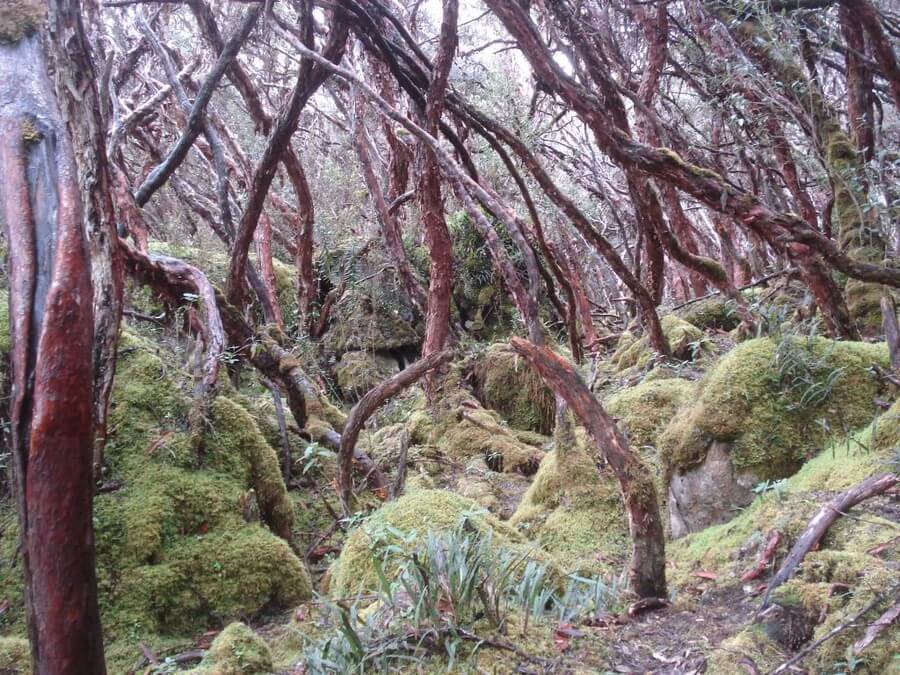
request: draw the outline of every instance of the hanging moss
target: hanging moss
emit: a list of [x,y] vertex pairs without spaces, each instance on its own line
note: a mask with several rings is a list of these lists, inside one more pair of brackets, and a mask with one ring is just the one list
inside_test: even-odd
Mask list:
[[0,6],[0,43],[14,43],[40,29],[46,17],[46,4],[40,0],[5,0]]
[[489,346],[477,359],[472,367],[474,391],[485,407],[495,411],[513,427],[537,432],[546,435],[551,433],[554,425],[555,407],[554,396],[537,373],[505,343],[497,343]]
[[196,675],[260,675],[272,672],[274,668],[272,655],[265,641],[244,624],[235,622],[229,625],[217,636],[198,668],[188,671]]
[[659,445],[667,472],[685,470],[702,462],[711,443],[716,440],[730,443],[730,457],[735,470],[753,470],[761,480],[780,478],[795,472],[829,434],[864,426],[871,418],[878,386],[868,370],[874,364],[887,365],[886,346],[865,343],[835,342],[821,338],[786,338],[780,343],[768,338],[761,338],[741,344],[721,359],[699,384],[694,400],[681,409],[659,438]]

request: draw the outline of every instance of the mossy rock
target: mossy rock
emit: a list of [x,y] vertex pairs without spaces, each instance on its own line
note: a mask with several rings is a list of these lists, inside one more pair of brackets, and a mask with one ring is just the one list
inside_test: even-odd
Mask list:
[[787,338],[779,343],[769,338],[759,338],[739,345],[720,360],[700,382],[694,400],[680,410],[659,439],[668,470],[684,470],[701,463],[712,440],[732,443],[731,457],[735,468],[759,470],[760,479],[777,479],[794,472],[816,450],[816,445],[825,438],[821,422],[825,421],[830,429],[853,429],[862,427],[870,421],[875,410],[873,401],[879,386],[868,370],[874,365],[887,366],[887,350],[884,344],[836,342],[822,338]]
[[[392,551],[394,547],[411,552],[421,543],[429,530],[438,532],[453,530],[464,518],[480,533],[490,535],[496,546],[526,554],[531,548],[516,530],[487,513],[475,501],[445,490],[415,489],[398,499],[385,505],[370,515],[366,521],[350,533],[340,555],[330,570],[329,592],[333,597],[346,598],[378,588],[378,579],[373,556],[385,556],[384,571],[389,579],[398,572]],[[541,559],[540,551],[532,551],[531,556]]]
[[513,428],[533,431],[546,435],[551,433],[554,425],[555,409],[554,396],[537,373],[505,343],[497,343],[490,346],[477,357],[472,370],[474,392],[484,406],[498,413]]
[[557,430],[554,449],[545,456],[532,483],[509,522],[536,542],[559,563],[564,572],[585,575],[619,572],[628,559],[630,548],[630,538],[621,495],[617,481],[608,467],[600,471],[588,445],[589,441],[581,429],[575,430],[569,422],[566,428]]
[[[683,360],[688,360],[694,357],[697,345],[701,343],[704,334],[699,328],[673,314],[669,314],[660,318],[661,326],[668,342],[673,357]],[[625,333],[620,340],[610,360],[614,367],[620,371],[630,368],[643,368],[653,357],[655,353],[650,344],[649,337],[645,336],[638,339],[629,333]]]
[[[849,439],[835,439],[776,490],[758,497],[745,509],[728,522],[712,526],[674,541],[667,547],[673,566],[673,577],[676,587],[688,581],[691,571],[699,569],[715,572],[725,582],[738,579],[743,572],[753,564],[767,537],[767,533],[774,529],[782,533],[785,551],[793,539],[800,535],[823,501],[822,489],[828,494],[846,490],[876,473],[883,473],[900,445],[900,399],[891,408]],[[823,548],[866,554],[868,550],[892,537],[893,526],[871,515],[864,523],[845,518],[838,519],[831,527],[823,540]]]
[[702,330],[715,329],[730,331],[738,326],[740,319],[735,310],[735,302],[718,295],[691,303],[675,311],[676,316]]
[[[880,389],[870,372],[871,365],[887,365],[886,346],[865,343],[835,342],[822,338],[785,338],[779,341],[764,337],[743,343],[723,357],[698,385],[696,397],[679,411],[659,439],[659,447],[670,490],[669,508],[673,518],[673,532],[698,529],[730,516],[732,509],[746,506],[753,499],[752,487],[760,481],[781,479],[794,473],[835,430],[855,430],[869,423],[875,411],[873,400]],[[721,500],[700,493],[712,480],[721,490]],[[719,502],[717,509],[697,509],[695,502]]]
[[[277,456],[258,428],[252,415],[229,394],[226,381],[210,410],[202,454],[192,445],[188,417],[192,403],[193,381],[170,352],[131,333],[123,331],[110,409],[110,434],[106,449],[107,480],[121,485],[118,490],[98,495],[93,502],[99,595],[104,631],[114,657],[133,662],[136,656],[120,646],[142,640],[150,644],[177,636],[192,636],[225,620],[251,616],[271,607],[289,607],[310,597],[313,591],[307,570],[285,540],[273,532],[290,535],[294,509],[281,478]],[[23,631],[21,567],[1,566],[0,591],[12,604],[3,621],[12,633]],[[17,529],[12,511],[4,516],[7,526],[0,549],[14,545]]]
[[42,26],[46,16],[46,4],[40,0],[5,0],[0,6],[0,43],[14,43],[35,32]]
[[681,405],[688,401],[694,389],[694,383],[680,378],[666,378],[647,381],[614,394],[604,401],[604,406],[609,413],[618,418],[633,447],[655,446],[660,432],[665,428]]
[[345,398],[349,400],[357,400],[371,389],[398,372],[398,363],[393,357],[380,353],[375,353],[364,351],[350,351],[343,354],[335,369],[338,385]]
[[246,625],[236,622],[229,625],[216,637],[198,668],[188,671],[196,675],[260,675],[271,673],[274,669],[272,654],[265,641]]

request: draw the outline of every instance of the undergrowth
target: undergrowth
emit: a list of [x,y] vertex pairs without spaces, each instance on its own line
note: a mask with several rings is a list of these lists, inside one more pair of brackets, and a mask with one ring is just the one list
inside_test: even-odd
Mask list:
[[[396,667],[415,668],[433,657],[443,660],[449,673],[483,649],[514,651],[520,659],[540,661],[504,639],[509,633],[524,636],[538,624],[573,622],[611,611],[620,603],[621,582],[570,576],[565,582],[528,553],[495,546],[490,532],[477,529],[465,515],[453,530],[442,532],[429,531],[419,545],[410,548],[413,535],[397,531],[392,534],[401,542],[372,552],[372,559],[379,581],[375,596],[357,596],[355,603],[327,602],[336,629],[304,652],[305,665],[309,673],[388,671]],[[400,561],[400,572],[390,581],[384,566],[389,559],[392,565]]]

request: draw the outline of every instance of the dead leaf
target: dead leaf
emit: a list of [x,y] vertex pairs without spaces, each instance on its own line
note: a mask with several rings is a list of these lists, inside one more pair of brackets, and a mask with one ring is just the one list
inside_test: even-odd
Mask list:
[[711,580],[717,580],[719,576],[715,573],[710,571],[699,571],[695,572],[693,576],[704,579]]

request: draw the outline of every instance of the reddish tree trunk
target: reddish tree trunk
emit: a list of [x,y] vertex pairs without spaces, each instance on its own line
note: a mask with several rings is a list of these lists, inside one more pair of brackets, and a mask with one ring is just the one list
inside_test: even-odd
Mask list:
[[[92,517],[93,477],[92,363],[93,343],[92,290],[81,193],[73,149],[54,97],[39,36],[32,35],[0,48],[0,197],[9,248],[11,367],[10,425],[25,582],[25,597],[34,672],[38,675],[83,672],[103,675],[105,669],[97,593]],[[28,78],[29,87],[18,86],[22,78]]]
[[277,297],[276,282],[271,246],[272,234],[272,222],[266,213],[260,213],[260,224],[256,236],[256,245],[260,274],[266,293],[271,300],[273,315],[276,324],[280,329],[284,330],[284,320],[280,304]]
[[[358,459],[355,448],[358,437],[367,420],[383,403],[413,384],[426,374],[451,359],[453,353],[449,349],[439,352],[433,352],[410,365],[400,372],[370,390],[356,403],[348,416],[341,439],[339,455],[340,467],[339,481],[341,498],[346,512],[349,514],[352,497],[352,469],[353,461]],[[381,481],[386,488],[386,482],[382,477]]]
[[527,359],[552,390],[565,400],[596,443],[599,464],[608,464],[618,480],[625,503],[633,545],[632,559],[630,565],[630,586],[639,597],[666,597],[664,529],[661,521],[657,497],[651,472],[630,449],[627,440],[569,363],[546,348],[537,346],[518,338],[511,338],[512,348]]

